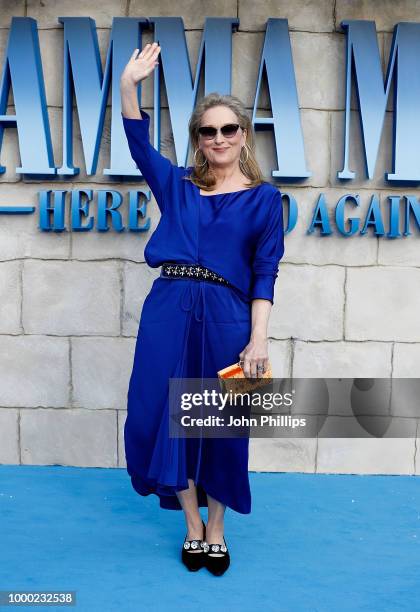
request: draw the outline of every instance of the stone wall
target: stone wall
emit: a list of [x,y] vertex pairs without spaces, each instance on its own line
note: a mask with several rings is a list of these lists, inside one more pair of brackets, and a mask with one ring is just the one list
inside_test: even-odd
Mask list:
[[[319,194],[324,193],[331,212],[340,197],[349,192],[360,194],[362,212],[375,192],[384,203],[388,195],[407,192],[384,183],[384,173],[391,171],[392,91],[388,105],[380,151],[373,180],[366,179],[354,91],[352,95],[351,152],[350,166],[358,173],[350,185],[342,185],[336,175],[342,166],[345,93],[345,37],[339,23],[346,18],[375,20],[385,76],[394,25],[401,21],[420,21],[420,6],[417,1],[333,0],[295,1],[216,0],[212,2],[181,0],[175,3],[164,0],[105,0],[95,6],[77,0],[0,1],[0,61],[2,65],[11,17],[27,15],[37,19],[55,161],[62,160],[62,27],[57,16],[90,16],[95,20],[104,64],[113,16],[182,16],[194,75],[205,16],[234,16],[240,19],[239,30],[233,34],[233,92],[251,109],[267,18],[288,18],[308,168],[313,176],[298,185],[281,182],[280,190],[296,198],[299,208],[298,226],[286,237],[286,252],[280,268],[269,329],[271,359],[275,376],[320,377],[419,377],[420,368],[420,330],[418,311],[420,300],[420,254],[418,234],[394,241],[369,235],[355,237],[307,235],[306,230]],[[143,249],[160,216],[154,199],[146,211],[151,220],[150,230],[139,234],[84,232],[45,233],[38,229],[36,216],[2,216],[0,227],[0,463],[125,467],[123,436],[126,396],[141,308],[156,273],[144,263]],[[412,438],[369,439],[363,438],[251,439],[250,470],[420,474],[415,434]],[[24,180],[14,171],[20,162],[16,129],[6,129],[1,160],[8,170],[0,176],[2,205],[36,204],[37,190],[56,188],[56,183]],[[109,160],[109,102],[97,174],[93,178],[85,173],[76,108],[74,112],[75,163],[80,172],[66,188],[115,188],[102,173]],[[257,133],[257,151],[265,175],[269,178],[274,160],[274,147],[271,132]],[[165,90],[162,92],[162,152],[175,161]],[[153,116],[153,83],[149,78],[143,88],[143,107]],[[260,100],[261,114],[269,109],[266,89]],[[152,32],[144,34],[143,45],[152,40]],[[124,194],[134,183],[118,186]],[[418,418],[409,417],[416,432]],[[15,112],[11,95],[8,112]]]

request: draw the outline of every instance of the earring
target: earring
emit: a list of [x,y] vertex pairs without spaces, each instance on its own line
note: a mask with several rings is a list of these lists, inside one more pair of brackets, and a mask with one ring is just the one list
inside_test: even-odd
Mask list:
[[[198,167],[202,167],[206,165],[207,163],[207,159],[206,157],[204,163],[200,164],[197,164],[196,158],[196,154],[200,151],[201,151],[201,149],[197,148],[194,154],[194,161],[196,166]],[[203,156],[205,157],[204,154]]]
[[246,143],[243,148],[242,146],[241,152],[242,154],[242,149],[245,149],[246,151],[246,155],[247,155],[245,160],[242,160],[241,157],[241,153],[240,155],[240,159],[239,157],[240,163],[244,164],[248,161],[249,157],[248,147]]

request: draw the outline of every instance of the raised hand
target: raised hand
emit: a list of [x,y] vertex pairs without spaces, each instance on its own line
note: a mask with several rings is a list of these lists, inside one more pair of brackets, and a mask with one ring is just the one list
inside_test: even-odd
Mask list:
[[121,75],[121,85],[127,85],[136,86],[141,81],[150,75],[158,63],[158,58],[161,48],[156,42],[148,45],[147,43],[139,55],[139,49],[135,49],[124,69]]

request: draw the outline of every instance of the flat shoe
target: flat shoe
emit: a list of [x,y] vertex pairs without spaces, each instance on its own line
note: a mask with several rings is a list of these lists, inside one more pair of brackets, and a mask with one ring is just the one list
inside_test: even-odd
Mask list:
[[205,541],[203,543],[203,548],[205,555],[205,566],[214,576],[222,576],[228,568],[230,564],[230,555],[226,543],[225,538],[223,538],[224,544],[210,544]]
[[[206,526],[202,520],[203,528],[203,540],[197,539],[187,540],[188,531],[183,544],[182,551],[181,555],[182,561],[189,571],[197,571],[204,566],[204,559],[205,555],[203,550],[204,546],[203,542],[205,538],[206,534]],[[198,550],[199,548],[202,552],[190,552],[190,550]]]

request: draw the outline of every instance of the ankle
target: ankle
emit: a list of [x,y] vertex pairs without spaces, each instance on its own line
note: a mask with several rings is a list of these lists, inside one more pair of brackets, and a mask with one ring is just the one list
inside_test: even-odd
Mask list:
[[204,529],[201,517],[198,521],[194,519],[195,520],[187,520],[187,535],[188,539],[200,539],[200,540],[204,538]]
[[190,530],[198,531],[202,530],[203,526],[203,522],[201,516],[197,517],[199,518],[193,517],[188,517],[186,520],[187,528]]
[[216,532],[224,533],[224,521],[217,520],[213,520],[209,519],[207,525],[207,529]]
[[206,530],[206,540],[209,542],[222,543],[224,535],[224,527],[223,523],[213,523],[215,524],[208,523]]

